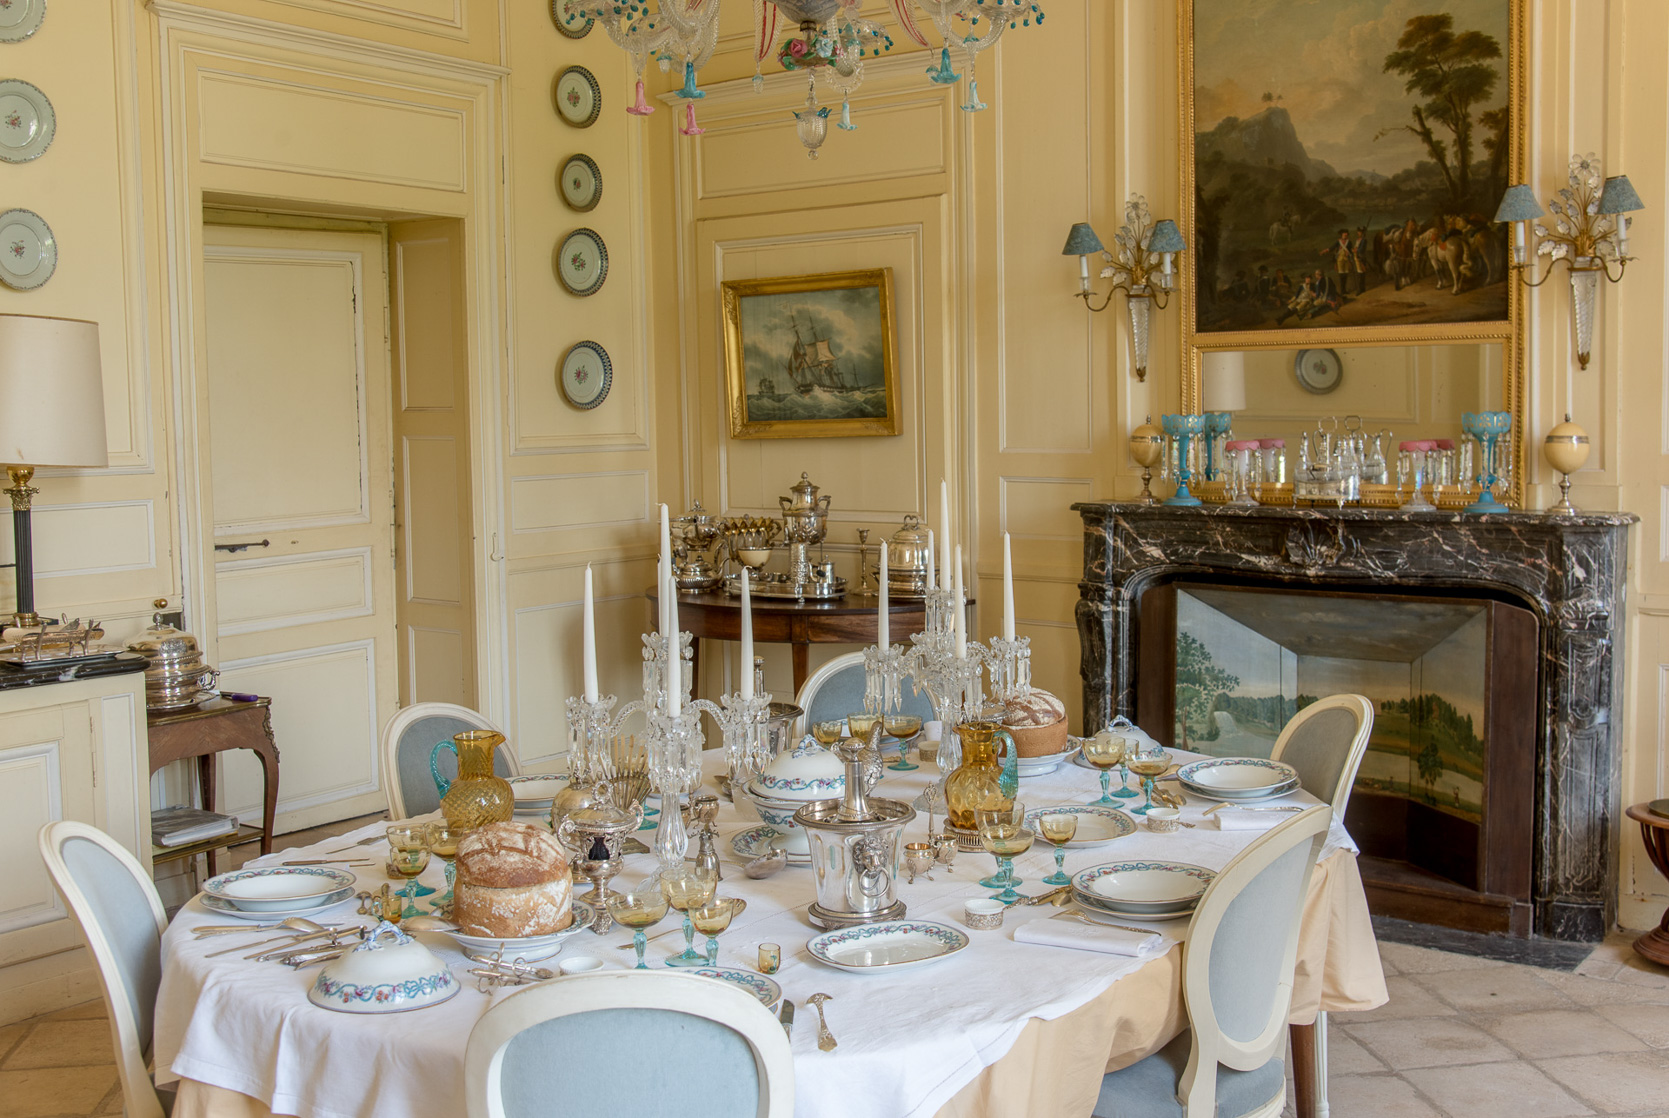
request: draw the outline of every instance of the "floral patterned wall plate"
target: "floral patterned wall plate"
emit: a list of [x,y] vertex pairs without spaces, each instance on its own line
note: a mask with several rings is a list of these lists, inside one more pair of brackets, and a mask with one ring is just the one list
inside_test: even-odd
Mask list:
[[573,231],[564,238],[557,251],[556,269],[560,283],[572,294],[583,297],[593,295],[602,287],[608,272],[608,255],[602,238],[593,230],[583,227]]
[[588,155],[574,154],[563,164],[558,176],[558,185],[563,198],[569,207],[578,212],[588,212],[596,207],[601,199],[603,186],[599,167]]
[[558,74],[554,84],[553,93],[556,108],[560,116],[571,125],[582,128],[590,127],[600,116],[602,101],[600,86],[592,72],[583,66],[574,65],[567,68]]
[[590,33],[594,25],[594,19],[590,17],[570,19],[564,14],[565,0],[550,0],[551,17],[556,28],[565,36],[572,39],[582,39]]
[[28,82],[14,79],[0,80],[0,160],[13,163],[24,163],[39,157],[50,146],[55,134],[55,114],[50,102],[43,92]]
[[41,25],[45,14],[46,0],[5,0],[0,6],[0,43],[19,42],[29,38]]
[[591,341],[581,341],[573,346],[564,357],[558,376],[560,386],[567,399],[576,407],[589,410],[601,404],[608,394],[612,381],[612,362],[601,344]]
[[0,282],[16,290],[28,290],[40,287],[52,276],[57,262],[57,247],[51,230],[37,214],[25,209],[13,209],[0,214]]

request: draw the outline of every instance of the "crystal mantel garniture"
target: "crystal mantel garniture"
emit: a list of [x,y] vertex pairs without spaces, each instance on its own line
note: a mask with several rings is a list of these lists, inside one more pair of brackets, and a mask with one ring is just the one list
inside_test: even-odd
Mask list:
[[[837,128],[854,130],[849,97],[863,82],[865,61],[891,48],[894,42],[883,26],[860,15],[861,0],[753,0],[755,91],[764,90],[760,64],[774,52],[784,71],[806,75],[809,88],[804,108],[794,112],[798,137],[813,159],[827,136],[830,109],[817,101],[817,80],[841,94],[842,105]],[[651,56],[666,71],[681,65],[684,86],[674,95],[684,101],[683,135],[702,134],[695,118],[695,102],[707,96],[697,85],[697,74],[714,53],[723,0],[563,0],[563,18],[575,27],[593,19],[632,58],[637,76],[637,100],[627,111],[638,116],[654,111],[645,99],[643,73]],[[961,109],[972,112],[984,109],[973,72],[977,55],[992,46],[1013,26],[1043,22],[1042,8],[1035,0],[888,0],[902,33],[922,47],[932,47],[916,12],[926,16],[942,40],[937,63],[927,68],[929,81],[942,85],[956,84],[963,77],[952,66],[951,48],[961,50],[967,68],[968,96]]]

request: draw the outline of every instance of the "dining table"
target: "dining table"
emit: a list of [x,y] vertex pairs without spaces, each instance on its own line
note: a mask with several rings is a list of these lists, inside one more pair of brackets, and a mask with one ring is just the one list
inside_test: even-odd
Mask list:
[[[1160,933],[1157,946],[1137,956],[1016,941],[1015,930],[1029,923],[1062,918],[1050,904],[1010,906],[997,930],[970,930],[964,923],[964,902],[994,893],[977,882],[996,868],[991,855],[969,851],[911,883],[901,869],[896,889],[910,920],[944,923],[969,936],[967,948],[926,964],[857,974],[818,962],[806,945],[818,933],[806,911],[816,898],[809,867],[794,863],[766,878],[747,878],[732,843],[763,826],[745,802],[722,802],[716,825],[722,877],[717,894],[748,902],[718,941],[718,966],[755,972],[761,943],[779,944],[782,961],[774,979],[800,1010],[792,1037],[797,1115],[803,1118],[998,1118],[1020,1114],[1090,1115],[1105,1075],[1156,1052],[1187,1026],[1181,983],[1188,919],[1125,921]],[[465,954],[442,932],[416,932],[455,972],[460,993],[432,1007],[377,1016],[336,1012],[310,1004],[306,994],[320,972],[223,953],[231,936],[196,938],[193,928],[226,919],[203,908],[201,895],[181,908],[165,933],[153,1048],[158,1086],[177,1090],[173,1118],[455,1118],[465,1112],[463,1058],[471,1029],[484,1012],[516,988],[479,989]],[[1293,1024],[1312,1025],[1319,1011],[1371,1010],[1388,999],[1353,842],[1335,818],[1305,898],[1290,1013]],[[1263,831],[1218,828],[1212,802],[1190,794],[1176,832],[1155,833],[1136,814],[1134,831],[1100,845],[1067,850],[1067,874],[1114,861],[1180,861],[1219,871]],[[1028,808],[1087,803],[1099,796],[1098,774],[1068,760],[1051,772],[1021,777],[1018,797]],[[386,879],[383,845],[351,846],[383,832],[381,821],[342,836],[254,860],[251,867],[320,856],[347,846],[375,863],[355,870],[361,888],[375,892]],[[594,955],[616,970],[634,964],[629,931],[616,925],[599,936],[588,929],[566,939],[557,958]],[[914,802],[940,773],[928,762],[909,772],[887,769],[871,796]],[[1013,862],[1022,893],[1037,895],[1054,866],[1054,849],[1041,841]],[[684,944],[676,911],[652,929],[647,962],[659,970]],[[614,888],[627,888],[657,868],[652,853],[629,856]],[[812,994],[829,995],[822,1007],[838,1047],[821,1050]],[[370,924],[349,900],[313,919]],[[722,750],[703,755],[707,784],[724,771]],[[929,819],[920,811],[905,827],[905,840],[924,839]],[[1271,804],[1313,805],[1315,797],[1299,789]],[[421,880],[444,888],[438,859]],[[1199,756],[1173,749],[1179,763]],[[1291,815],[1268,813],[1271,825]]]

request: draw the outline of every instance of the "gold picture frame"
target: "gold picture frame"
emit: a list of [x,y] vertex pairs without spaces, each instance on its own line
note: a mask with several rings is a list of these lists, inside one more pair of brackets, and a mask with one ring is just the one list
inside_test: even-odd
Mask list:
[[725,282],[721,285],[727,409],[731,437],[741,439],[897,436],[901,428],[892,268]]
[[[1179,223],[1189,251],[1183,254],[1178,299],[1182,333],[1181,392],[1184,412],[1202,411],[1201,356],[1211,350],[1286,350],[1479,343],[1503,346],[1502,401],[1514,418],[1514,502],[1518,503],[1523,491],[1525,395],[1525,290],[1501,260],[1505,281],[1505,318],[1485,320],[1360,325],[1296,326],[1279,329],[1201,329],[1201,277],[1206,268],[1200,229],[1199,116],[1196,58],[1196,3],[1215,4],[1223,0],[1176,0],[1179,59],[1180,181],[1181,210]],[[1505,70],[1504,102],[1508,113],[1504,178],[1509,183],[1525,181],[1526,167],[1528,0],[1494,0],[1505,11],[1507,30],[1501,49]],[[1497,199],[1491,199],[1481,216],[1473,205],[1472,218],[1492,219]],[[1448,6],[1432,0],[1431,13],[1440,15]],[[1488,227],[1499,234],[1504,250],[1505,232],[1491,222]],[[1273,225],[1268,233],[1271,247],[1278,241]],[[1213,285],[1222,274],[1219,269],[1210,276]],[[1251,116],[1233,123],[1251,124]],[[1266,103],[1277,94],[1265,93]]]

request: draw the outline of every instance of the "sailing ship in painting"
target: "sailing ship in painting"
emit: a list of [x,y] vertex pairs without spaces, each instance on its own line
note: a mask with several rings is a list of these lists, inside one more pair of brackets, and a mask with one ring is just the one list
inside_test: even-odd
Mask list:
[[[795,339],[787,369],[800,395],[809,395],[820,388],[845,393],[857,391],[862,386],[846,381],[839,368],[837,360],[831,349],[829,340],[818,337],[815,329],[811,330],[812,340],[809,346],[802,340],[798,320],[790,316]],[[765,394],[765,385],[770,383],[773,394],[775,385],[767,380],[761,380],[761,395]]]

